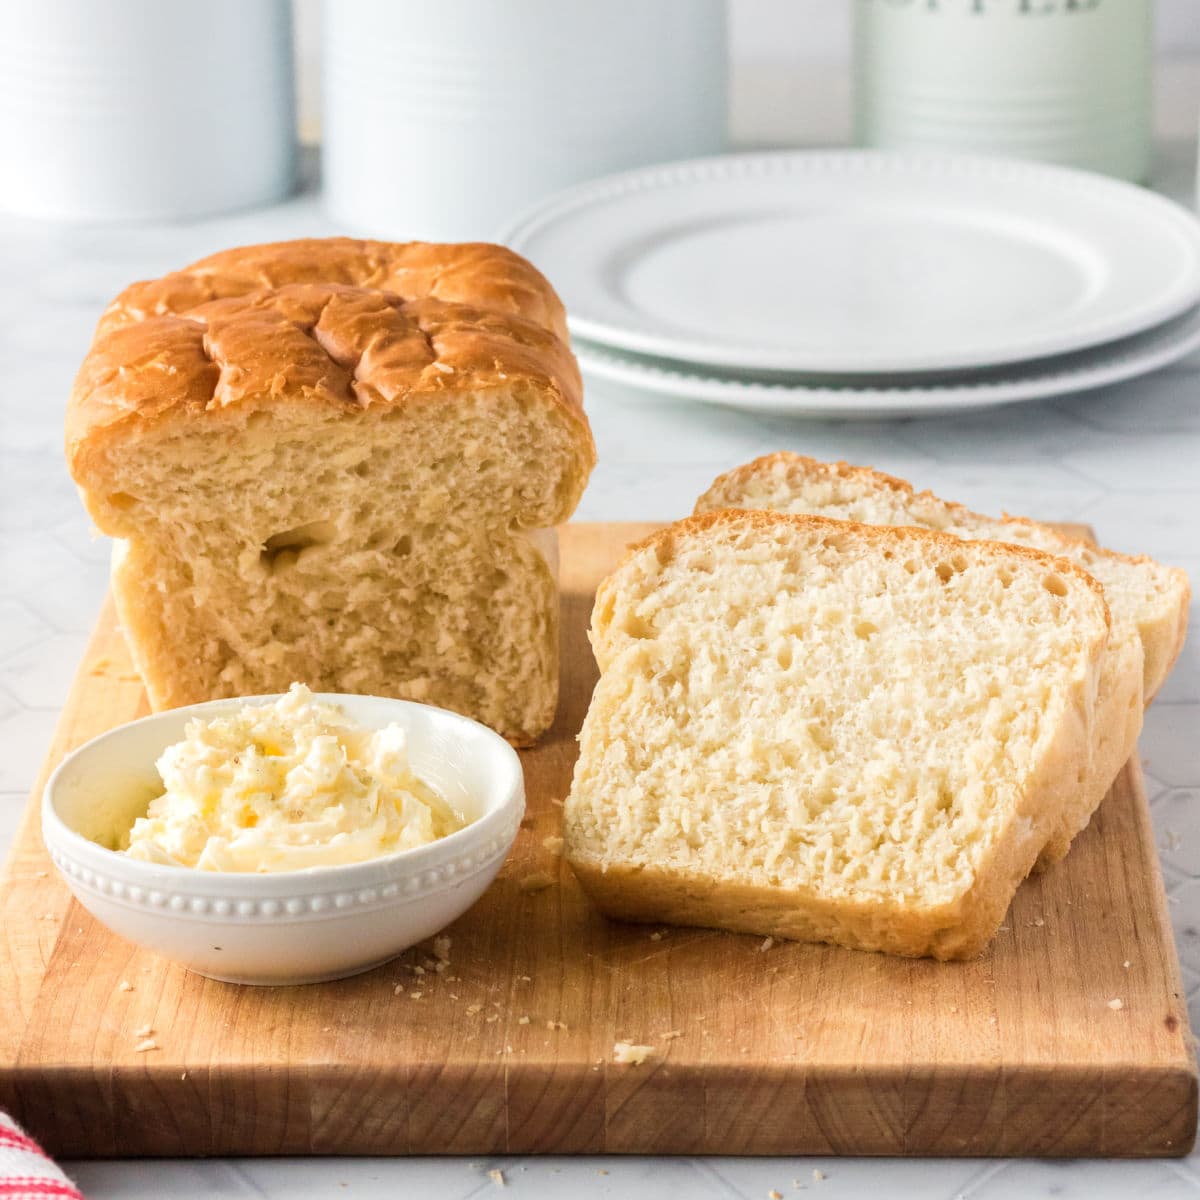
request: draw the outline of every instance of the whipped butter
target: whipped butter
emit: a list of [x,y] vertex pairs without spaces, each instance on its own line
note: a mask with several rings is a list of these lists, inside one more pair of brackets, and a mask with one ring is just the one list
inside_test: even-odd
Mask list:
[[141,860],[226,872],[270,872],[355,863],[427,844],[461,828],[466,822],[410,770],[405,733],[396,723],[374,731],[354,724],[337,706],[318,702],[306,686],[294,683],[288,693],[268,705],[246,705],[227,717],[188,722],[183,740],[167,748],[156,763],[165,791],[150,802],[145,816],[135,820],[122,851]]

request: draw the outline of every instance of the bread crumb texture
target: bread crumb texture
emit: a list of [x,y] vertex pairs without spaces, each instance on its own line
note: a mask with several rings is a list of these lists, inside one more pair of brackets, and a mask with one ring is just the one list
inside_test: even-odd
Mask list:
[[1071,560],[1101,582],[1116,625],[1135,629],[1144,644],[1144,686],[1147,701],[1162,684],[1182,646],[1191,589],[1183,570],[1163,566],[1144,556],[1128,556],[1096,547],[1041,523],[1018,517],[993,518],[941,499],[927,491],[918,493],[905,481],[868,468],[844,463],[826,463],[789,452],[763,457],[719,477],[697,503],[697,513],[726,508],[768,509],[796,514],[816,515],[876,525],[916,526],[972,540],[991,540],[1026,546]]
[[865,467],[823,462],[786,452],[763,457],[720,476],[697,503],[697,513],[725,508],[764,509],[882,525],[919,527],[971,540],[994,540],[1033,548],[1067,559],[1088,572],[1102,585],[1113,619],[1112,637],[1102,665],[1095,751],[1086,777],[1039,857],[1039,866],[1047,867],[1065,856],[1075,835],[1084,828],[1135,748],[1144,707],[1162,685],[1183,647],[1191,588],[1185,573],[1144,557],[1119,554],[1069,536],[1050,526],[1019,517],[992,518],[912,488],[907,482]]
[[556,705],[558,616],[551,531],[574,511],[596,456],[559,302],[547,282],[527,263],[500,247],[403,245],[331,239],[244,248],[128,290],[109,307],[77,379],[67,417],[67,460],[96,526],[114,539],[113,592],[135,662],[155,710],[221,697],[279,692],[298,679],[318,691],[388,695],[429,702],[475,717],[520,744],[547,729]]
[[600,908],[627,919],[721,926],[755,933],[946,957],[973,955],[991,937],[1089,761],[1098,666],[1108,634],[1108,613],[1096,582],[1071,564],[1019,548],[964,542],[925,531],[888,529],[772,513],[722,512],[679,523],[636,549],[598,591],[591,634],[601,674],[580,738],[581,751],[564,817],[567,858]]
[[613,1059],[615,1063],[635,1066],[644,1064],[655,1052],[655,1046],[623,1042],[616,1042],[613,1048]]

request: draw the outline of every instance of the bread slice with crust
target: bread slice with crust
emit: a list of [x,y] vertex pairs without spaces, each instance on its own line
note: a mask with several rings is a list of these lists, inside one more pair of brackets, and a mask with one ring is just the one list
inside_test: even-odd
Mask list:
[[914,956],[969,958],[988,942],[1091,762],[1096,685],[1110,624],[1101,588],[1084,570],[1040,552],[905,528],[892,529],[768,512],[722,511],[684,520],[635,547],[598,591],[590,632],[601,674],[581,734],[581,752],[565,808],[565,853],[587,892],[604,913],[626,919],[712,926]]
[[1066,557],[1092,574],[1104,588],[1113,618],[1113,633],[1102,670],[1096,750],[1089,782],[1052,836],[1039,862],[1044,867],[1064,857],[1074,836],[1084,828],[1135,747],[1144,706],[1164,682],[1183,645],[1191,590],[1185,573],[1147,559],[1107,551],[1025,518],[984,516],[925,492],[916,493],[907,482],[868,468],[841,463],[826,463],[787,452],[763,457],[719,477],[696,503],[697,513],[724,508],[769,509],[884,525],[909,525],[946,532],[962,538],[1012,542]]

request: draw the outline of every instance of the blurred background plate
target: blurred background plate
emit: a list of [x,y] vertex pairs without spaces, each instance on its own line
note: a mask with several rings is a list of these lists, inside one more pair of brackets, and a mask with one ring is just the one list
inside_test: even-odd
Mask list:
[[1048,358],[1029,365],[1004,367],[987,371],[891,379],[887,385],[874,384],[860,376],[834,380],[827,377],[791,378],[786,382],[725,372],[699,372],[668,361],[621,353],[577,339],[574,348],[586,381],[602,394],[614,385],[645,397],[687,399],[702,403],[815,418],[869,418],[914,416],[991,407],[1084,391],[1143,375],[1175,361],[1200,347],[1200,308],[1194,308],[1149,332],[1114,342],[1097,349]]
[[1144,331],[1200,302],[1200,223],[1179,205],[1135,186],[1068,168],[973,156],[852,150],[733,155],[635,170],[568,190],[537,207],[502,237],[552,278],[568,309],[572,333],[611,348],[725,368],[863,374],[987,367],[1069,352]]

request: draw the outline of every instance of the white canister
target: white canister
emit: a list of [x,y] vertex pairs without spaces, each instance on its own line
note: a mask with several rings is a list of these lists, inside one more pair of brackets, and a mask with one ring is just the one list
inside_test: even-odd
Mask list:
[[0,209],[23,216],[64,220],[147,220],[191,217],[269,202],[288,192],[294,183],[295,143],[290,4],[285,0],[207,0],[204,4],[159,0],[0,0]]
[[1135,182],[1148,176],[1151,130],[1152,0],[855,0],[855,125],[858,144],[899,149],[928,149],[1008,155],[1087,168]]
[[567,185],[627,167],[718,152],[724,146],[726,127],[726,37],[724,0],[390,0],[325,0],[323,20],[323,178],[332,217],[359,232],[396,239],[465,240],[490,238],[529,204]]

